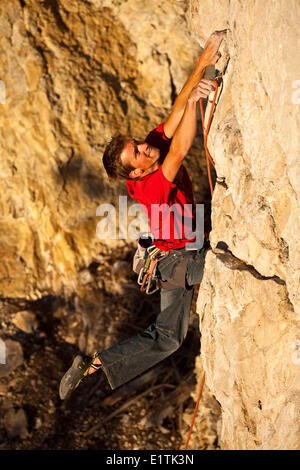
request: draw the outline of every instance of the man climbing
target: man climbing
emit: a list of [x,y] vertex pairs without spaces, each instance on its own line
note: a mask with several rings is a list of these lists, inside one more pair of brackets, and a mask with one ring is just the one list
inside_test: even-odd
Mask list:
[[[165,122],[149,133],[144,142],[139,142],[126,136],[119,135],[113,138],[103,154],[103,164],[110,179],[126,178],[129,196],[135,199],[146,208],[150,221],[155,246],[161,256],[156,266],[161,283],[161,310],[154,323],[142,332],[103,351],[95,353],[93,357],[76,355],[72,365],[61,380],[59,392],[62,399],[68,398],[84,377],[100,369],[104,371],[112,390],[134,378],[171,354],[179,348],[187,333],[194,286],[201,283],[207,246],[198,249],[186,250],[186,246],[194,241],[191,230],[194,214],[190,212],[187,225],[174,214],[167,220],[163,216],[159,223],[153,221],[152,209],[154,205],[169,207],[175,204],[183,209],[193,204],[192,184],[183,162],[193,142],[196,132],[196,105],[200,98],[206,98],[213,89],[212,81],[202,79],[206,66],[215,65],[220,56],[219,47],[227,31],[215,31],[210,37],[197,61],[194,69],[176,99],[171,113]],[[166,227],[168,235],[164,236]]]

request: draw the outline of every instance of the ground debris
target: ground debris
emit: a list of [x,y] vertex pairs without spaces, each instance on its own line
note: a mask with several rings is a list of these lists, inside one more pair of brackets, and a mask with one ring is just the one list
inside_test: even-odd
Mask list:
[[[38,450],[81,449],[122,449],[126,450],[141,449],[181,449],[188,430],[183,418],[188,409],[192,412],[194,405],[191,395],[194,391],[196,380],[194,372],[195,359],[200,351],[200,335],[198,325],[198,317],[195,313],[196,294],[192,306],[190,326],[183,346],[170,357],[118,389],[112,392],[103,373],[93,374],[81,385],[68,402],[61,401],[58,394],[58,387],[61,378],[77,353],[92,354],[134,334],[148,326],[155,318],[160,306],[159,295],[154,294],[150,299],[139,291],[135,274],[128,274],[127,288],[125,282],[121,295],[118,289],[110,289],[112,275],[110,267],[114,266],[126,270],[133,255],[131,247],[104,255],[87,268],[90,272],[84,276],[90,282],[80,284],[76,292],[68,297],[48,296],[33,302],[21,300],[3,300],[0,309],[0,321],[4,329],[8,355],[8,369],[0,378],[0,429],[1,449],[34,449]],[[30,311],[36,320],[36,328],[29,334],[19,329],[13,320],[19,311]],[[24,421],[18,432],[13,430],[12,422],[19,410],[24,410],[17,415],[18,423]],[[7,429],[11,429],[11,435],[15,432],[16,438],[10,438]],[[113,264],[119,260],[125,262],[120,265]],[[113,282],[117,283],[117,275]]]
[[27,418],[25,413],[23,409],[14,410],[13,408],[8,410],[5,414],[4,419],[4,424],[9,440],[14,438],[19,437],[24,440],[28,435],[27,425]]
[[14,325],[22,331],[26,333],[33,333],[33,331],[37,329],[38,325],[35,315],[32,312],[28,311],[21,311],[17,313],[13,317],[12,321]]
[[10,374],[14,370],[20,365],[22,364],[24,359],[22,346],[19,342],[9,339],[2,341],[4,359],[5,360],[1,361],[0,372],[0,377]]

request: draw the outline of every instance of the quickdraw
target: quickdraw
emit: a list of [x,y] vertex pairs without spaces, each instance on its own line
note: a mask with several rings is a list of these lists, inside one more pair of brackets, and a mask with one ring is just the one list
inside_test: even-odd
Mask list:
[[159,290],[159,280],[156,274],[158,261],[168,256],[169,252],[162,251],[154,245],[152,245],[146,249],[144,259],[144,263],[142,268],[140,271],[137,282],[141,286],[140,290],[145,292],[146,294],[150,295]]

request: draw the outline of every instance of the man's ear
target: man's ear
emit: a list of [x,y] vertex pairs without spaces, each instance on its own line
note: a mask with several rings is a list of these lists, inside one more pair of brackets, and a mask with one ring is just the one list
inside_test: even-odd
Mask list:
[[139,178],[143,176],[144,170],[142,169],[137,168],[133,170],[129,173],[129,177],[132,179]]

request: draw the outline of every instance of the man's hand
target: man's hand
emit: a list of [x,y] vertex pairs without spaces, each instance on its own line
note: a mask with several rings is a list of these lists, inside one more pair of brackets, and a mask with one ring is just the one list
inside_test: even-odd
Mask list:
[[205,44],[204,48],[201,54],[197,61],[202,64],[201,65],[205,67],[211,65],[215,65],[221,56],[221,53],[219,52],[219,48],[223,39],[226,35],[227,31],[225,28],[225,30],[217,31],[211,34],[211,35]]
[[200,100],[200,98],[206,98],[209,96],[210,92],[214,90],[214,85],[212,80],[204,79],[202,79],[198,84],[198,85],[194,87],[189,96],[188,101],[189,102],[196,102]]

